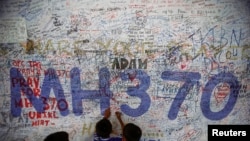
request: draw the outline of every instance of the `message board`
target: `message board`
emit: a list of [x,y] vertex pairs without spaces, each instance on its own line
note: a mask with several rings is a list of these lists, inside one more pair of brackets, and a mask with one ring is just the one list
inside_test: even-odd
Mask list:
[[[0,62],[0,140],[11,140],[42,141],[48,135],[54,132],[61,131],[68,132],[72,141],[91,141],[94,133],[95,123],[101,118],[106,108],[111,107],[111,119],[116,135],[122,132],[114,113],[118,111],[122,112],[122,118],[126,124],[131,122],[140,126],[143,131],[141,141],[183,141],[208,140],[208,125],[250,125],[250,99],[249,95],[250,89],[250,65],[249,61],[250,55],[250,32],[249,1],[244,0],[128,0],[10,0],[5,2],[1,1]],[[211,129],[214,135],[220,135],[222,127],[218,129]]]

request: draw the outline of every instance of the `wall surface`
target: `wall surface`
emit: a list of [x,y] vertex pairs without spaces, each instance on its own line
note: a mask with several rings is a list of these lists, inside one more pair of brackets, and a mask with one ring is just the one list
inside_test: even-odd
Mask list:
[[207,141],[207,126],[211,124],[250,124],[250,0],[244,0],[7,0],[0,0],[0,119],[0,141],[42,141],[44,137],[50,133],[63,130],[69,132],[71,141],[90,141],[93,135],[95,123],[102,117],[102,113],[106,108],[111,107],[112,113],[110,118],[117,133],[121,131],[117,120],[114,115],[114,111],[121,111],[124,122],[132,122],[137,124],[143,129],[143,135],[141,141]]

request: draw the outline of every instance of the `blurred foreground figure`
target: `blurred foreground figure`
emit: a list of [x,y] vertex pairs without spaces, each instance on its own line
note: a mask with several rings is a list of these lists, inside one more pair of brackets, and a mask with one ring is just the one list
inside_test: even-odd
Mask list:
[[63,131],[58,131],[60,132],[56,132],[49,135],[43,140],[45,141],[69,141],[69,136],[67,132]]

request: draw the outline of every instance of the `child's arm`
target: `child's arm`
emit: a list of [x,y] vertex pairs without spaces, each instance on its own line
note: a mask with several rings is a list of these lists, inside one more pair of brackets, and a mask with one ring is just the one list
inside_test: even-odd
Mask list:
[[107,108],[104,113],[104,117],[102,117],[108,119],[110,117],[111,113],[111,112],[110,108]]
[[123,131],[124,125],[124,124],[121,118],[121,112],[115,112],[117,118],[121,126],[122,131]]

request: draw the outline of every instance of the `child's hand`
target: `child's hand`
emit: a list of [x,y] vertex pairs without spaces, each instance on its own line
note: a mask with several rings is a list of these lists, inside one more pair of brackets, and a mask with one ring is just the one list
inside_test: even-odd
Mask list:
[[119,119],[121,118],[121,112],[117,112],[119,111],[115,112],[116,117]]
[[110,108],[107,108],[104,113],[104,118],[109,118],[111,114],[111,112]]

